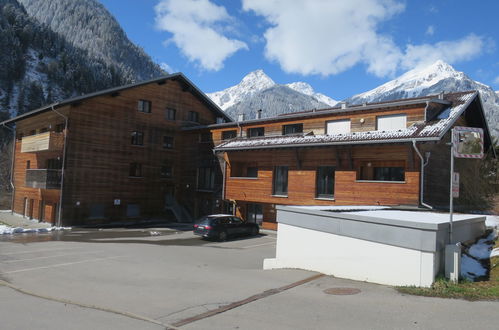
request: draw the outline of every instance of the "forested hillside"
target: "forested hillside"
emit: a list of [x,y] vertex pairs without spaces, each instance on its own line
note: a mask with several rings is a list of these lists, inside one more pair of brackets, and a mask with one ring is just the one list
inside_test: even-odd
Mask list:
[[26,9],[29,15],[35,18],[40,22],[47,25],[51,30],[61,35],[74,46],[86,50],[91,57],[103,60],[106,64],[118,67],[122,76],[131,81],[147,80],[165,74],[158,65],[152,62],[150,58],[142,49],[131,42],[115,18],[106,10],[102,4],[95,0],[18,0]]

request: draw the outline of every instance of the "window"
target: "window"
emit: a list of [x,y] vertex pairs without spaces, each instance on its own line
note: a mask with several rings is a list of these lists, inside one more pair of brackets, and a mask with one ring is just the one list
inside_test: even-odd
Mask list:
[[237,134],[237,131],[235,130],[232,130],[228,131],[223,131],[222,134],[222,140],[233,139],[231,138],[236,138]]
[[165,118],[168,120],[175,120],[176,118],[176,109],[170,108],[166,108],[165,113]]
[[141,132],[135,131],[131,133],[131,144],[134,145],[143,145],[143,132]]
[[301,124],[297,124],[283,125],[283,130],[282,134],[285,135],[301,133],[303,132],[303,124],[299,123]]
[[163,165],[162,167],[161,165],[161,169],[160,176],[162,178],[172,178],[172,167],[167,165]]
[[62,160],[59,158],[54,158],[52,159],[48,159],[46,164],[46,168],[49,169],[61,169],[62,167]]
[[389,181],[405,181],[405,169],[403,161],[388,161],[386,162],[362,162],[360,167],[359,176],[359,180]]
[[250,177],[257,178],[258,176],[258,167],[247,167],[246,176],[246,177]]
[[188,113],[188,117],[187,119],[188,121],[197,122],[199,121],[199,113],[195,111],[189,111]]
[[379,116],[375,119],[377,120],[376,125],[378,131],[384,131],[395,130],[406,129],[406,125],[407,117],[405,114],[399,114],[395,115]]
[[130,177],[142,177],[142,164],[138,163],[130,163],[129,174]]
[[26,163],[26,169],[30,169],[30,160],[27,160]]
[[214,190],[215,174],[213,167],[201,167],[199,168],[198,169],[198,181],[197,183],[198,189],[203,190]]
[[278,195],[287,196],[288,190],[288,166],[276,166],[274,169],[273,191],[273,195]]
[[322,166],[317,168],[316,187],[316,196],[319,198],[333,198],[334,194],[334,184],[335,168],[331,166]]
[[151,102],[146,100],[139,100],[138,103],[138,112],[149,113],[151,113]]
[[260,225],[262,224],[263,220],[263,214],[262,205],[260,204],[247,204],[246,217],[246,222],[252,223],[256,223]]
[[250,137],[255,137],[264,136],[264,127],[257,127],[253,128],[249,128],[247,131],[247,136]]
[[171,136],[163,136],[163,148],[166,149],[172,149],[174,145],[174,138]]
[[351,129],[351,121],[349,120],[337,120],[335,121],[328,121],[326,125],[326,131],[328,135],[341,134],[346,134],[350,133]]

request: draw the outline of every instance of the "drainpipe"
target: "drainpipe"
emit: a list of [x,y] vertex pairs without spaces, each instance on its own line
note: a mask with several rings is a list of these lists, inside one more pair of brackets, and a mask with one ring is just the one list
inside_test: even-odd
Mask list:
[[56,226],[61,227],[62,223],[61,219],[62,215],[62,211],[63,191],[64,180],[65,168],[66,155],[67,139],[68,121],[68,117],[55,110],[54,105],[52,105],[51,108],[55,113],[64,118],[65,121],[64,138],[63,157],[61,173],[60,195],[60,196],[58,208],[58,216],[56,222]]
[[225,200],[225,188],[226,170],[226,161],[224,157],[223,156],[221,157],[217,154],[215,150],[212,150],[213,154],[216,158],[221,158],[223,161],[223,165],[222,172],[223,176],[222,181],[222,194],[221,199],[224,200]]
[[419,157],[421,162],[420,173],[420,195],[421,205],[422,205],[430,209],[433,209],[433,207],[425,203],[424,202],[424,169],[427,164],[428,164],[429,158],[429,156],[425,161],[424,159],[416,145],[416,140],[413,139],[412,142],[413,147]]
[[7,126],[6,126],[4,122],[2,125],[6,128],[13,132],[13,138],[12,157],[11,165],[10,178],[10,184],[12,188],[11,207],[11,214],[15,213],[14,212],[13,210],[14,206],[14,201],[15,187],[13,179],[14,165],[15,156],[16,142],[16,130]]

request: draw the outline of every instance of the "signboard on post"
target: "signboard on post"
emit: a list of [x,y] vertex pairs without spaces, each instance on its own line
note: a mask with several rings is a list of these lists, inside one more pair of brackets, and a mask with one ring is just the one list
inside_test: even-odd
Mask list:
[[459,158],[467,158],[471,159],[476,158],[481,159],[484,155],[484,136],[483,129],[479,128],[465,127],[455,126],[452,131],[452,137],[453,151],[454,157]]

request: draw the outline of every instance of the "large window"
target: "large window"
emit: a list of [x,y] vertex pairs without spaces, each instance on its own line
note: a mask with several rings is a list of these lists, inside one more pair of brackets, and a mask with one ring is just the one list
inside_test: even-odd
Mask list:
[[173,174],[172,170],[173,171],[171,166],[167,165],[163,165],[162,167],[161,165],[160,177],[163,178],[172,178]]
[[176,118],[176,109],[171,108],[167,108],[165,111],[165,118],[168,120],[175,120]]
[[258,168],[255,163],[250,164],[241,162],[233,162],[231,163],[230,172],[230,176],[232,177],[249,178],[257,178],[258,176]]
[[388,181],[398,181],[402,182],[405,181],[405,167],[403,161],[388,161],[386,162],[361,162],[360,169],[358,174],[360,180]]
[[259,225],[261,225],[263,221],[263,212],[262,205],[260,204],[247,204],[246,217],[246,222],[255,223]]
[[139,100],[138,103],[138,111],[140,112],[147,113],[151,113],[151,102],[147,100]]
[[168,149],[172,149],[174,146],[174,138],[171,136],[163,136],[163,148]]
[[299,123],[301,124],[297,124],[283,125],[283,130],[282,134],[285,135],[302,133],[303,131],[303,124]]
[[384,131],[395,130],[406,129],[407,116],[404,114],[399,114],[395,115],[379,116],[376,119],[376,127],[378,131]]
[[247,136],[250,137],[257,137],[264,136],[264,127],[255,127],[253,128],[249,128],[247,131]]
[[130,163],[129,172],[129,176],[132,177],[142,177],[142,164],[138,163]]
[[236,138],[237,134],[237,131],[235,130],[231,130],[227,131],[223,131],[222,134],[222,140],[233,139],[231,138]]
[[214,188],[215,176],[215,172],[213,167],[202,167],[198,168],[198,175],[197,186],[199,190],[213,190]]
[[288,190],[288,166],[277,166],[274,168],[273,189],[273,195],[276,195],[287,196]]
[[131,144],[134,145],[143,145],[143,132],[135,131],[131,133]]
[[190,121],[195,122],[199,122],[199,113],[195,111],[190,111],[188,112],[188,116],[187,120]]
[[316,189],[316,196],[319,198],[333,198],[334,194],[334,184],[335,168],[331,166],[322,166],[317,168]]
[[342,120],[328,121],[327,124],[326,131],[328,135],[342,134],[346,134],[350,133],[351,129],[351,122],[348,118],[348,120]]

